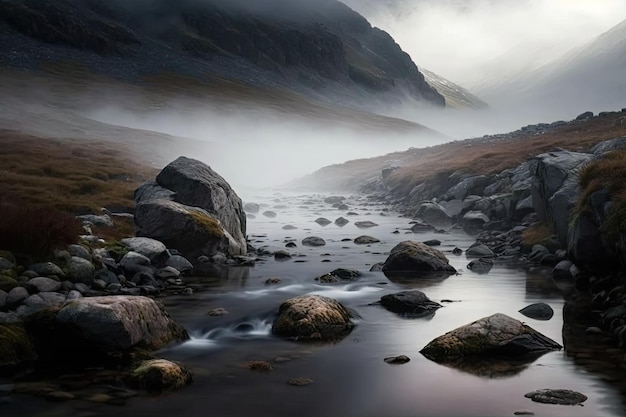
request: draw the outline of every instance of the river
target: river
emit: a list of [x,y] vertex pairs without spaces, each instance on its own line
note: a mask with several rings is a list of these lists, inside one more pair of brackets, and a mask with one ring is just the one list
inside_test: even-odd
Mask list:
[[[498,312],[517,318],[561,344],[563,296],[545,269],[530,270],[499,263],[487,274],[477,274],[467,269],[468,258],[451,254],[453,247],[468,248],[475,240],[462,232],[412,234],[409,220],[362,196],[349,196],[346,203],[355,216],[323,202],[323,195],[274,194],[249,196],[248,200],[263,204],[261,209],[277,212],[275,219],[259,214],[248,222],[248,234],[253,245],[271,250],[284,249],[289,240],[298,245],[288,250],[295,256],[282,262],[269,256],[252,267],[232,267],[218,277],[189,277],[188,282],[199,289],[192,295],[163,299],[172,317],[188,329],[193,340],[163,351],[160,356],[185,363],[195,375],[192,386],[164,395],[133,398],[125,406],[107,406],[77,401],[44,404],[19,396],[6,411],[19,410],[22,416],[109,416],[113,417],[162,416],[192,417],[219,416],[257,416],[427,417],[512,416],[516,412],[531,412],[538,416],[596,417],[624,416],[620,393],[600,377],[580,368],[564,350],[545,354],[533,362],[510,368],[502,364],[458,369],[440,365],[425,358],[418,352],[432,339],[459,326]],[[303,344],[271,336],[271,322],[281,302],[291,296],[313,293],[336,298],[360,315],[356,329],[344,339],[334,344]],[[402,240],[441,240],[440,248],[460,274],[434,281],[410,277],[389,279],[381,272],[368,272],[373,264],[384,261],[390,249]],[[445,306],[430,317],[406,319],[373,304],[383,295],[407,289],[419,289]],[[564,388],[579,391],[590,397],[582,406],[546,405],[532,402],[523,394],[541,388]],[[319,284],[314,278],[337,268],[356,269],[364,275],[357,281],[347,284]],[[550,321],[539,321],[524,317],[517,311],[533,302],[547,302],[556,312]],[[268,372],[251,371],[244,364],[254,360],[270,361],[273,369]],[[321,226],[313,221],[321,216],[333,221],[340,215],[351,221],[344,226]],[[302,247],[301,240],[308,236],[320,236],[328,243],[321,247]],[[382,242],[360,246],[349,240],[364,234],[379,238]],[[383,358],[403,354],[412,360],[404,365],[385,364]],[[305,386],[293,386],[286,382],[294,378],[308,378],[314,382]],[[374,221],[378,226],[365,229],[355,227],[355,221]],[[206,314],[217,307],[229,312],[219,317]],[[280,277],[279,284],[265,284],[267,278]],[[283,230],[284,225],[296,226],[294,230]]]

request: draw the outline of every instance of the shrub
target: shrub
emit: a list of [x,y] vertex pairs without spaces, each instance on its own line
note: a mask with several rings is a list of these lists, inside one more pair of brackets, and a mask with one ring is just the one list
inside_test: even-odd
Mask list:
[[81,225],[75,217],[67,213],[48,207],[21,206],[16,204],[0,204],[0,249],[21,253],[25,253],[38,258],[44,258],[51,253],[53,249],[77,242],[81,229]]

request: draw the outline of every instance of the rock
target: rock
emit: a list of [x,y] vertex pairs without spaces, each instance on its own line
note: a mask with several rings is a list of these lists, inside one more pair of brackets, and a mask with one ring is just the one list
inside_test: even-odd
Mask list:
[[26,361],[34,361],[37,357],[33,345],[23,325],[19,323],[13,323],[11,324],[0,324],[0,370],[6,367],[18,365]]
[[369,236],[365,235],[361,235],[354,239],[354,243],[357,244],[366,244],[379,243],[380,241],[379,239]]
[[359,222],[355,222],[355,226],[359,228],[368,228],[377,226],[379,225],[375,223],[370,221],[361,221]]
[[70,281],[75,283],[80,282],[90,285],[93,283],[94,277],[95,268],[93,264],[89,261],[80,257],[72,256],[70,260],[67,265],[68,277]]
[[469,211],[463,215],[461,222],[463,229],[467,234],[471,236],[475,235],[483,229],[485,225],[490,221],[489,217],[480,211]]
[[609,140],[605,140],[595,145],[591,148],[592,153],[596,156],[601,156],[609,152],[617,150],[626,149],[626,137],[620,137]]
[[314,382],[312,379],[299,377],[300,378],[295,378],[291,379],[287,382],[289,385],[296,386],[304,386],[312,384]]
[[441,241],[437,239],[432,239],[423,242],[421,242],[425,244],[425,245],[433,247],[434,246],[439,246],[441,245]]
[[273,368],[269,362],[267,361],[257,360],[253,360],[255,361],[249,361],[244,364],[244,366],[248,368],[250,370],[260,372],[268,372],[273,370]]
[[29,297],[29,293],[26,288],[22,287],[15,287],[9,291],[7,297],[6,301],[6,305],[10,308],[14,307],[22,303],[22,301]]
[[134,199],[136,204],[146,201],[160,199],[174,201],[175,197],[175,193],[172,191],[160,186],[155,180],[150,180],[140,185],[135,191],[134,194]]
[[77,216],[78,220],[82,221],[94,226],[98,226],[113,227],[114,224],[111,218],[108,214],[98,215],[90,214],[86,214],[88,215],[83,215]]
[[302,245],[307,246],[315,247],[324,246],[326,243],[322,238],[314,236],[310,236],[302,240]]
[[340,217],[336,219],[334,223],[338,226],[341,227],[342,227],[349,223],[349,220],[348,220],[343,217]]
[[409,316],[424,316],[433,314],[437,309],[442,307],[441,305],[430,300],[423,292],[416,290],[412,290],[410,291],[403,291],[398,293],[385,295],[380,300],[380,304],[386,309],[392,312]]
[[125,254],[120,261],[120,265],[126,272],[131,273],[135,273],[140,272],[151,269],[151,263],[149,258],[136,252],[132,251]]
[[594,117],[594,113],[590,111],[587,111],[577,116],[575,120],[586,120]]
[[269,218],[275,218],[277,217],[277,213],[273,211],[269,210],[267,210],[263,212],[262,215]]
[[325,197],[324,202],[327,204],[333,204],[340,203],[346,199],[345,197],[341,196],[331,196],[326,198]]
[[[241,199],[224,179],[207,165],[197,160],[184,157],[179,157],[164,168],[156,177],[156,182],[161,186],[175,193],[175,201],[186,206],[200,208],[219,221],[224,230],[231,236],[236,245],[240,250],[240,254],[245,254],[246,246],[246,219]],[[154,236],[144,235],[150,237],[162,240]],[[168,247],[176,247],[169,245],[164,241]]]
[[74,244],[70,245],[69,244],[67,248],[70,256],[75,256],[80,257],[89,261],[92,261],[92,257],[91,254],[88,249],[80,245]]
[[444,272],[450,274],[456,273],[456,270],[450,265],[448,260],[443,253],[420,242],[408,241],[404,241],[395,246],[391,251],[389,256],[383,265],[382,272]]
[[166,267],[160,268],[154,274],[157,279],[163,280],[167,280],[173,278],[175,279],[180,277],[181,273],[177,270],[175,268],[168,266],[164,266]]
[[45,277],[39,277],[31,279],[23,286],[31,293],[46,292],[53,292],[58,291],[61,287],[61,282]]
[[274,252],[274,258],[278,260],[282,260],[291,259],[291,255],[288,251],[284,250],[278,250]]
[[484,189],[489,183],[491,181],[489,177],[482,175],[468,177],[462,180],[448,190],[445,194],[446,199],[458,199],[463,200],[466,196],[474,194],[478,195],[482,195]]
[[503,314],[497,313],[453,330],[431,341],[420,352],[426,357],[434,361],[444,361],[448,358],[454,358],[480,355],[514,357],[529,354],[536,354],[554,350],[558,350],[562,348],[559,344],[519,321]]
[[290,242],[286,243],[285,247],[290,248],[296,248],[297,246],[297,244],[293,242]]
[[126,238],[121,240],[121,243],[129,247],[132,251],[140,254],[150,259],[150,261],[154,261],[158,258],[163,255],[166,250],[166,246],[161,242],[157,240],[151,238],[145,237],[135,237],[131,238]]
[[7,292],[11,291],[14,288],[18,287],[19,283],[13,278],[8,276],[2,275],[0,275],[0,290]]
[[0,256],[0,271],[14,268],[15,267],[15,263],[10,260],[5,258],[5,257]]
[[29,266],[28,269],[33,271],[39,276],[45,277],[55,275],[59,277],[65,277],[65,273],[61,269],[60,267],[50,262],[46,262],[44,263],[40,263],[34,264]]
[[160,392],[164,390],[170,390],[184,387],[192,382],[192,374],[182,364],[162,359],[145,360],[130,372],[130,381],[132,385],[141,389],[145,389],[150,392]]
[[63,338],[58,342],[68,344],[64,347],[72,352],[83,352],[86,347],[103,352],[123,350],[138,346],[147,349],[159,349],[172,342],[189,339],[185,329],[173,322],[163,308],[152,299],[141,296],[103,296],[97,297],[83,298],[66,303],[54,316],[54,322],[62,327],[63,334],[74,336]]
[[470,258],[474,257],[481,258],[486,258],[495,257],[495,253],[485,245],[478,242],[473,243],[466,251],[466,257]]
[[232,256],[246,253],[247,246],[244,239],[240,241],[236,240],[225,230],[218,218],[200,208],[187,206],[176,202],[165,200],[151,200],[137,204],[135,211],[137,235],[149,237],[162,242],[168,247],[175,248],[189,258],[194,259],[202,255],[209,255],[219,252],[227,253]]
[[315,220],[315,224],[316,223],[322,226],[325,226],[331,223],[331,221],[330,220],[326,218],[320,217]]
[[118,276],[114,273],[105,268],[100,268],[102,269],[97,270],[94,275],[94,283],[97,279],[98,280],[102,281],[107,284],[119,284],[120,282]]
[[6,302],[8,297],[8,293],[2,290],[0,290],[0,311],[4,309],[6,305]]
[[398,356],[388,357],[384,358],[384,362],[388,363],[389,364],[403,364],[407,363],[411,360],[408,356],[404,355],[400,355]]
[[419,206],[415,213],[415,216],[420,218],[429,224],[440,226],[445,226],[451,224],[453,219],[453,215],[444,207],[434,202],[422,202]]
[[185,273],[193,270],[193,266],[191,262],[184,257],[180,255],[173,255],[169,257],[165,262],[165,266],[169,266],[174,268],[184,274]]
[[479,274],[487,274],[493,268],[494,264],[493,259],[489,258],[481,258],[476,260],[472,260],[467,266],[467,270],[468,269]]
[[260,205],[256,203],[250,202],[245,204],[244,204],[243,208],[245,212],[250,213],[256,214],[257,213],[260,211]]
[[362,274],[358,271],[341,268],[339,268],[334,270],[329,273],[315,279],[325,283],[333,283],[343,281],[353,281],[358,279]]
[[49,308],[62,305],[66,300],[66,295],[54,292],[41,292],[31,295],[23,300],[22,304],[16,310],[16,314],[23,317]]
[[463,253],[462,249],[461,249],[457,247],[456,247],[452,250],[452,254],[456,255],[457,256],[463,255],[461,254]]
[[425,233],[430,232],[435,230],[435,227],[422,221],[423,220],[417,220],[415,221],[414,221],[412,226],[410,230],[414,233]]
[[292,225],[285,225],[281,228],[284,230],[293,230],[297,229],[297,227]]
[[352,321],[353,315],[338,301],[326,297],[315,295],[305,295],[289,299],[282,303],[279,309],[278,316],[273,322],[272,331],[276,335],[296,338],[296,340],[310,340],[331,341],[339,339],[347,335],[355,326]]
[[548,304],[544,303],[535,303],[525,307],[518,311],[522,314],[527,317],[539,320],[548,320],[552,318],[554,314],[553,310]]
[[531,392],[524,395],[525,397],[530,399],[535,402],[550,404],[571,405],[577,405],[582,403],[587,400],[587,396],[581,393],[575,391],[564,389],[543,389]]
[[349,210],[349,206],[345,204],[339,204],[337,207],[338,210],[345,211]]

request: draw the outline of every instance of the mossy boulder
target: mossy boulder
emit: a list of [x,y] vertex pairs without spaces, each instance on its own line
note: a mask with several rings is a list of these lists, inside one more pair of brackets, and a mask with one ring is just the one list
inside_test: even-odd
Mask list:
[[132,385],[142,389],[145,389],[151,392],[157,392],[181,388],[192,382],[192,376],[188,369],[178,362],[174,362],[162,359],[154,359],[142,362],[130,372],[130,380]]
[[0,370],[3,368],[16,366],[24,362],[35,360],[37,356],[35,353],[34,346],[22,324],[14,323],[12,324],[0,324]]
[[503,314],[499,313],[483,318],[453,330],[431,341],[420,352],[426,357],[437,362],[445,362],[449,359],[470,356],[513,357],[540,353],[563,348],[558,343],[519,321]]
[[272,332],[277,335],[291,337],[301,341],[332,341],[340,339],[347,335],[354,328],[353,315],[348,309],[336,300],[327,297],[315,295],[305,295],[292,298],[282,303],[279,309],[279,313],[272,326]]

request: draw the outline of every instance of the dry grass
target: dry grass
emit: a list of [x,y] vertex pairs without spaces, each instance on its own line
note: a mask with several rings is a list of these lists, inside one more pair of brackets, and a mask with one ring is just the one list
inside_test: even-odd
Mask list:
[[594,192],[604,189],[608,190],[612,204],[606,219],[602,226],[602,231],[609,241],[616,242],[622,232],[626,231],[626,150],[619,150],[608,153],[600,159],[595,160],[582,167],[578,173],[579,181],[582,191],[576,208],[573,216],[577,216],[586,211],[590,211],[589,198]]
[[19,201],[24,205],[34,207],[50,207],[73,214],[98,213],[101,207],[107,207],[115,210],[134,207],[133,194],[135,189],[143,180],[156,173],[155,169],[139,165],[125,157],[122,150],[114,149],[108,144],[66,139],[44,139],[13,132],[0,130],[0,187],[0,191],[4,201]]
[[548,224],[543,223],[539,223],[527,228],[522,235],[522,247],[529,251],[534,245],[539,244],[543,245],[549,248],[552,246],[552,241],[551,237],[555,234],[553,230]]

